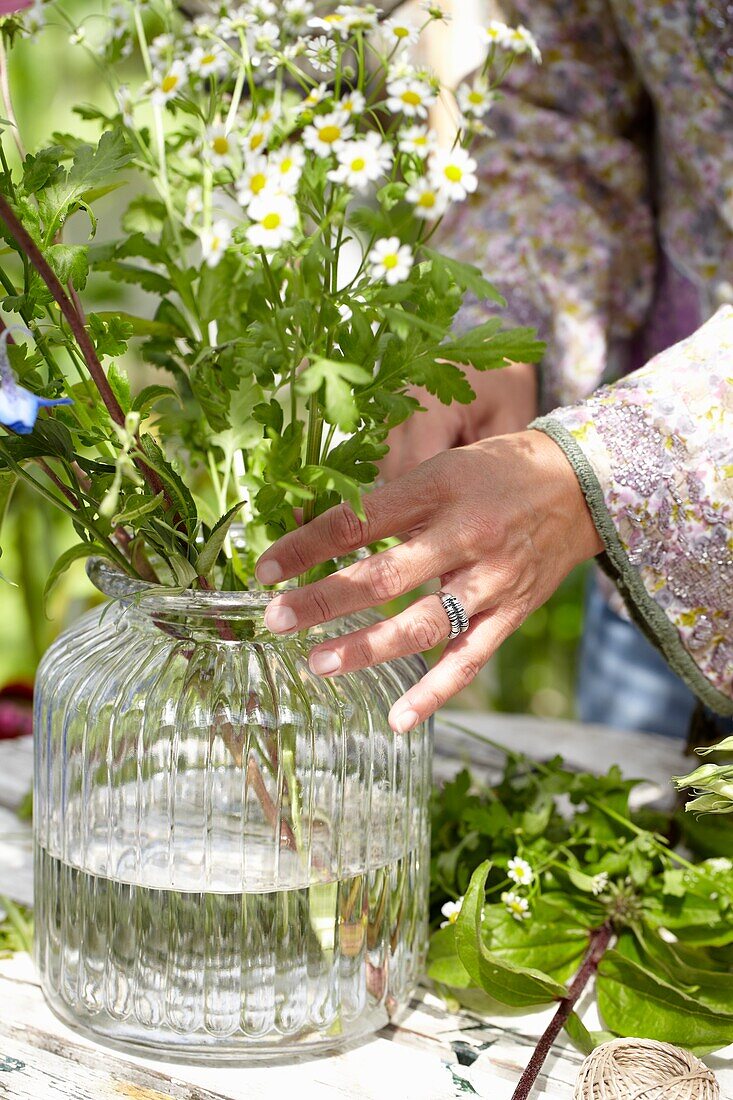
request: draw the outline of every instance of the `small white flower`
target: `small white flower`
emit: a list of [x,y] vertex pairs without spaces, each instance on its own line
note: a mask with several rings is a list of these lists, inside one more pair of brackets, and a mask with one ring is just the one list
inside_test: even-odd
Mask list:
[[167,70],[162,70],[153,74],[153,85],[152,100],[157,103],[164,104],[176,96],[180,90],[186,78],[186,67],[183,61],[179,59],[173,62]]
[[69,43],[72,45],[82,45],[86,40],[86,29],[82,26],[77,26],[69,36]]
[[191,225],[195,219],[197,215],[203,211],[203,199],[201,186],[192,186],[187,190],[186,195],[184,215],[184,220],[187,225]]
[[338,167],[328,173],[328,178],[334,182],[347,185],[361,191],[388,171],[392,162],[392,149],[377,132],[371,131],[362,138],[341,144],[336,151],[338,163]]
[[199,46],[194,49],[190,57],[189,65],[191,73],[203,77],[222,75],[228,67],[228,60],[219,44],[212,44],[205,47]]
[[429,0],[423,0],[420,6],[423,11],[433,20],[449,23],[451,19],[451,15],[443,9],[440,5]]
[[254,0],[250,5],[250,14],[253,19],[262,23],[272,20],[277,14],[277,4],[272,0]]
[[324,31],[330,35],[338,35],[344,38],[348,37],[350,30],[349,22],[345,13],[337,11],[323,17],[312,17],[308,22],[308,26],[313,29]]
[[305,56],[316,71],[326,73],[333,71],[337,67],[339,55],[338,49],[333,40],[325,35],[321,35],[309,40],[304,52]]
[[169,57],[174,46],[174,40],[173,35],[166,33],[157,35],[149,44],[149,52],[152,63],[157,67],[163,67],[165,60]]
[[130,15],[129,10],[123,4],[114,4],[110,6],[108,13],[108,32],[111,39],[116,40],[124,38],[128,31],[130,26]]
[[245,136],[242,141],[242,148],[245,156],[263,151],[266,146],[269,137],[273,127],[256,119],[253,125]]
[[246,207],[260,194],[266,190],[271,182],[273,173],[271,171],[267,158],[262,155],[247,158],[243,173],[236,185],[237,197],[240,203]]
[[371,275],[377,279],[384,278],[388,285],[394,285],[408,279],[410,274],[413,262],[413,254],[410,246],[401,244],[397,237],[378,239],[368,256]]
[[534,37],[526,27],[521,25],[516,28],[511,29],[503,45],[508,49],[518,55],[529,53],[534,61],[539,64],[542,59],[540,50]]
[[437,148],[437,136],[435,132],[422,125],[414,125],[401,131],[399,135],[399,148],[401,152],[418,156],[424,159]]
[[512,881],[518,885],[529,885],[533,881],[534,875],[531,865],[525,860],[519,857],[508,860],[507,875]]
[[450,199],[457,201],[465,199],[468,194],[476,191],[478,184],[478,179],[476,173],[477,163],[464,148],[458,147],[450,151],[438,150],[430,156],[429,169],[430,177],[435,184],[443,190]]
[[208,129],[206,133],[205,147],[208,158],[213,167],[221,167],[230,166],[233,155],[236,149],[236,144],[232,137],[227,133],[225,126],[217,125]]
[[348,115],[341,111],[334,111],[314,119],[313,125],[307,126],[303,133],[303,141],[306,147],[320,156],[327,156],[344,141],[352,137],[354,130],[348,119]]
[[388,48],[392,49],[395,45],[402,48],[415,44],[419,38],[419,30],[409,21],[393,18],[386,21],[383,25],[384,34],[387,40]]
[[394,113],[401,113],[410,118],[423,118],[427,117],[429,107],[435,102],[437,97],[434,88],[427,82],[420,78],[397,78],[387,84],[388,93],[387,108]]
[[444,192],[433,184],[429,179],[421,178],[412,185],[406,193],[406,200],[414,206],[414,212],[416,216],[429,221],[435,220],[443,216],[448,206],[448,199]]
[[441,913],[446,919],[440,923],[440,927],[443,928],[450,926],[456,922],[460,913],[465,898],[462,896],[455,901],[447,901],[441,908]]
[[46,23],[43,0],[34,0],[31,6],[20,14],[22,18],[24,27],[28,34],[32,36],[36,35],[42,30]]
[[510,914],[518,921],[526,919],[530,916],[529,909],[529,904],[526,898],[520,896],[514,892],[508,891],[501,894],[501,900]]
[[274,22],[266,22],[261,24],[257,24],[250,28],[247,34],[248,45],[251,64],[255,67],[259,66],[265,57],[269,56],[278,46],[280,35],[280,29]]
[[204,229],[201,234],[202,257],[207,266],[211,268],[215,267],[220,261],[231,240],[231,230],[228,224],[223,220],[217,220],[210,229]]
[[354,4],[350,5],[342,4],[337,9],[337,13],[345,19],[349,31],[362,30],[370,30],[377,26],[380,11],[371,4]]
[[366,103],[364,95],[360,92],[356,90],[350,92],[345,96],[341,98],[338,104],[338,109],[344,112],[348,115],[359,114],[363,112]]
[[489,22],[488,26],[479,28],[480,35],[484,43],[493,46],[506,47],[511,28],[506,24],[497,20],[493,20]]
[[494,96],[485,80],[477,80],[472,85],[463,84],[458,87],[456,94],[459,106],[463,114],[475,118],[482,118],[490,109],[493,102]]
[[328,88],[326,83],[319,83],[312,88],[306,97],[305,96],[300,105],[300,111],[311,110],[317,106],[328,94]]
[[247,231],[247,239],[254,245],[269,250],[277,249],[284,243],[292,239],[298,220],[297,208],[291,197],[280,193],[265,191],[256,197],[249,205],[248,214],[252,221]]
[[282,191],[287,194],[295,194],[300,180],[305,162],[305,152],[300,144],[286,144],[270,157],[271,169],[270,177],[274,188]]
[[705,865],[712,873],[727,873],[733,870],[733,863],[729,858],[723,857],[715,857],[707,860]]
[[242,5],[224,15],[221,20],[217,29],[220,38],[237,37],[240,31],[246,31],[253,25],[256,20],[255,16]]
[[604,892],[608,884],[609,878],[608,873],[604,872],[600,872],[593,877],[592,882],[592,892],[596,897]]
[[133,115],[134,107],[134,102],[128,86],[123,84],[118,87],[115,91],[115,97],[122,120],[125,126],[130,127],[134,126],[134,119]]
[[301,30],[307,25],[308,19],[312,17],[314,8],[311,0],[284,0],[282,6],[283,16],[290,29],[297,32]]

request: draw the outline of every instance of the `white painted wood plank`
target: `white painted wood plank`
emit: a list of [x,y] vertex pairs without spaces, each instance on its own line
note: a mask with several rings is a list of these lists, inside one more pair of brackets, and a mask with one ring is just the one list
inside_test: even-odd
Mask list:
[[15,809],[20,803],[30,788],[32,779],[33,739],[29,736],[0,741],[0,807]]

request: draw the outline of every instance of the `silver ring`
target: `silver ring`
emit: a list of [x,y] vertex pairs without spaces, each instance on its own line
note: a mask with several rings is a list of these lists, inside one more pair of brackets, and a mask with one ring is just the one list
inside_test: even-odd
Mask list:
[[456,597],[449,593],[440,590],[437,594],[440,599],[449,621],[450,625],[450,631],[448,640],[452,640],[469,630],[470,623],[469,618],[462,604]]

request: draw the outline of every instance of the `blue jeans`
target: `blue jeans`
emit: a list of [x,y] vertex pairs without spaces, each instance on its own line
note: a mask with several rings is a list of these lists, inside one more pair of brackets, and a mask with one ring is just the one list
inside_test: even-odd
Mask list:
[[604,724],[619,729],[653,732],[676,738],[685,738],[696,703],[694,694],[668,666],[662,656],[633,623],[622,618],[611,609],[592,575],[587,595],[577,691],[577,710],[581,721]]

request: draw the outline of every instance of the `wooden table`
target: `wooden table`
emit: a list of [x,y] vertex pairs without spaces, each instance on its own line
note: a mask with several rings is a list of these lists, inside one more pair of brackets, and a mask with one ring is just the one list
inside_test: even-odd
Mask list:
[[[537,1038],[552,1015],[552,1009],[492,1018],[450,1013],[429,990],[420,990],[401,1019],[371,1039],[336,1056],[293,1063],[216,1069],[127,1057],[101,1048],[57,1021],[44,1002],[29,957],[18,955],[0,963],[0,1096],[21,1100],[254,1100],[349,1098],[353,1100],[451,1100],[471,1094],[491,1100],[508,1100]],[[442,782],[467,763],[477,775],[492,779],[502,762],[498,750],[455,728],[460,725],[539,758],[561,753],[571,766],[601,771],[617,762],[626,775],[643,777],[647,781],[637,794],[640,801],[656,800],[669,794],[668,776],[688,769],[676,743],[653,735],[629,734],[567,722],[449,712],[436,737],[435,778]],[[31,783],[31,744],[29,738],[0,744],[0,892],[24,903],[32,902],[31,834],[13,812]],[[562,1038],[549,1057],[536,1096],[569,1099],[582,1057]],[[718,1074],[724,1100],[733,1100],[733,1047],[706,1060]],[[579,1008],[589,1027],[599,1026],[588,994]]]

